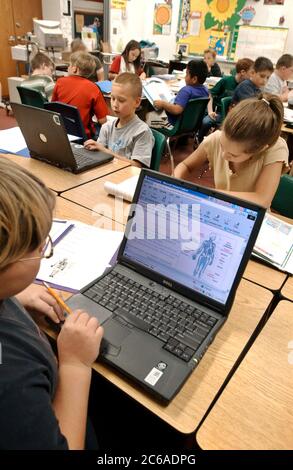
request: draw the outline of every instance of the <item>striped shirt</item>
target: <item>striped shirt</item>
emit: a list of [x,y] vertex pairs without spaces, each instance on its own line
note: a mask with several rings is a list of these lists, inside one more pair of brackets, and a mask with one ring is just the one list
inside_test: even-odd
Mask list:
[[41,75],[35,74],[37,75],[32,75],[27,79],[22,82],[21,81],[21,86],[39,91],[43,96],[46,99],[50,101],[52,96],[53,91],[55,84],[53,80],[50,76],[46,75]]

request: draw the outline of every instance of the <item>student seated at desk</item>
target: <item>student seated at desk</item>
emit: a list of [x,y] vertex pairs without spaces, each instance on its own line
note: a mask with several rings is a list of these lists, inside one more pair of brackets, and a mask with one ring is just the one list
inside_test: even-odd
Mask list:
[[203,59],[207,65],[208,69],[208,73],[207,77],[213,76],[216,77],[220,77],[223,75],[219,66],[216,62],[216,53],[217,52],[212,49],[206,49],[204,52],[204,59]]
[[250,74],[250,78],[241,82],[236,88],[232,97],[231,105],[234,106],[241,101],[245,99],[254,97],[261,93],[265,87],[274,69],[271,60],[265,57],[258,57],[255,61],[252,70]]
[[[87,78],[93,82],[102,81],[104,80],[104,71],[103,66],[99,59],[93,55],[92,57],[93,57],[96,63],[96,67],[93,73],[93,74]],[[79,38],[75,38],[71,43],[71,52],[74,53],[80,51],[84,52],[88,52],[87,48],[83,41]]]
[[254,62],[250,58],[239,59],[236,65],[236,72],[235,76],[231,75],[223,76],[210,91],[210,99],[207,109],[208,113],[203,120],[201,127],[198,133],[198,141],[202,142],[204,136],[208,134],[209,130],[213,127],[221,125],[222,120],[221,99],[232,95],[238,84],[249,78]]
[[52,101],[59,101],[70,105],[75,106],[79,109],[80,115],[88,138],[95,136],[95,127],[92,118],[95,115],[99,124],[105,123],[108,110],[103,96],[98,86],[93,83],[88,79],[94,72],[96,65],[94,57],[87,53],[83,52],[76,52],[71,55],[70,60],[70,65],[68,69],[69,76],[58,79],[53,92]]
[[242,101],[229,112],[224,122],[222,131],[217,131],[206,137],[196,150],[176,167],[174,176],[184,179],[190,178],[194,170],[201,168],[207,160],[214,173],[215,188],[261,205],[267,208],[269,207],[277,189],[282,171],[288,171],[288,151],[287,144],[280,136],[283,119],[283,105],[280,99],[273,95],[260,95],[260,96]]
[[293,56],[290,54],[284,54],[278,59],[275,70],[270,77],[265,87],[265,92],[271,93],[276,95],[280,97],[283,102],[287,102],[289,97],[289,89],[287,85],[287,81],[291,79],[293,75]]
[[111,95],[111,108],[118,119],[108,122],[102,126],[97,143],[93,140],[89,140],[84,143],[85,148],[89,150],[102,150],[109,153],[114,156],[122,156],[132,160],[133,165],[150,167],[152,150],[154,143],[154,138],[150,129],[135,113],[141,101],[142,87],[141,81],[137,75],[125,72],[116,77],[113,83]]
[[109,75],[109,80],[113,80],[121,73],[125,72],[129,72],[137,74],[141,79],[145,79],[146,75],[143,70],[141,66],[141,47],[139,43],[134,40],[130,40],[127,44],[121,55],[116,57],[113,61],[110,67],[108,77]]
[[20,86],[32,89],[40,92],[46,100],[50,101],[52,96],[53,91],[55,84],[52,78],[52,76],[54,69],[54,64],[52,60],[44,53],[39,52],[34,55],[30,61],[30,64],[32,72],[30,76],[25,80],[21,82]]
[[42,316],[47,316],[57,323],[64,318],[62,310],[44,287],[32,285],[40,266],[41,258],[52,256],[52,243],[48,237],[52,222],[52,214],[55,203],[55,196],[40,180],[15,163],[6,159],[0,159],[0,342],[3,352],[1,364],[0,385],[0,448],[8,450],[79,450],[84,449],[86,434],[88,399],[91,380],[91,366],[98,356],[103,330],[96,318],[90,318],[86,312],[78,310],[68,316],[57,338],[58,363],[49,343],[37,324]]
[[203,84],[207,77],[207,66],[205,62],[201,60],[192,60],[187,63],[185,81],[186,85],[180,89],[175,98],[174,103],[169,103],[168,101],[160,100],[155,100],[154,103],[155,108],[159,110],[163,110],[167,113],[159,113],[155,111],[151,111],[147,113],[146,120],[150,126],[158,128],[170,125],[174,126],[179,115],[182,114],[189,100],[197,98],[207,98],[209,95],[207,87]]

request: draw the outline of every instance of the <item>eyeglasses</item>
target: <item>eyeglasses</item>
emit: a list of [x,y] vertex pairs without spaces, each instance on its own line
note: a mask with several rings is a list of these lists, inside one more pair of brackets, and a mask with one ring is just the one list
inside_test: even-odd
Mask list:
[[53,243],[51,238],[49,234],[42,249],[40,256],[26,258],[22,258],[17,261],[26,261],[40,259],[44,259],[42,258],[48,259],[52,257],[53,255]]

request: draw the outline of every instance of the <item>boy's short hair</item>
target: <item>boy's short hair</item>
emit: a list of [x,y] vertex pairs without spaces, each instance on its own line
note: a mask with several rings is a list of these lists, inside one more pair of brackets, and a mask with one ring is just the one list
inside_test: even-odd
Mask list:
[[235,66],[236,70],[236,73],[240,73],[243,69],[246,72],[253,67],[254,63],[254,62],[252,59],[248,58],[244,58],[238,60]]
[[86,51],[86,46],[83,41],[79,38],[75,38],[71,43],[71,52],[74,53],[78,51]]
[[206,63],[202,60],[190,60],[187,65],[187,69],[189,72],[191,78],[196,77],[199,84],[203,84],[205,81],[207,77],[208,73],[208,68]]
[[209,53],[210,53],[215,60],[216,57],[216,51],[212,49],[207,48],[207,49],[204,50],[204,54]]
[[128,72],[125,72],[120,74],[115,78],[114,83],[122,85],[129,85],[131,88],[132,94],[134,98],[140,98],[142,95],[142,84],[140,79],[137,74],[132,73]]
[[31,59],[30,63],[32,71],[33,71],[40,68],[44,65],[53,69],[54,69],[54,64],[52,60],[45,54],[41,52],[37,52]]
[[276,69],[278,69],[282,67],[289,68],[293,66],[293,56],[290,54],[283,54],[278,60],[276,64]]
[[258,57],[255,61],[253,67],[256,73],[268,70],[268,71],[272,72],[274,71],[274,67],[273,64],[270,59],[269,59],[265,57]]
[[71,65],[77,67],[79,70],[79,75],[85,78],[89,78],[95,71],[96,69],[96,62],[94,56],[86,52],[79,51],[74,53],[70,55],[70,61]]
[[55,204],[55,196],[52,191],[47,188],[42,181],[22,167],[7,159],[0,159],[0,271],[10,264],[22,258],[29,252],[37,249],[43,243],[51,228],[53,211]]

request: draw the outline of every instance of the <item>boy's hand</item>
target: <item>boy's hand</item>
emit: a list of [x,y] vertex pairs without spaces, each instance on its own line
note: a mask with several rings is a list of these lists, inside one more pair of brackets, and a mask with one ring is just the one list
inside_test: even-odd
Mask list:
[[211,119],[216,120],[217,114],[217,113],[213,111],[208,114]]
[[160,100],[154,100],[154,107],[158,109],[164,109],[164,101]]
[[60,366],[65,366],[90,367],[97,358],[99,351],[101,341],[104,331],[95,317],[90,317],[89,314],[82,310],[76,310],[75,312],[67,317],[65,322],[58,337],[57,342],[59,362]]
[[84,145],[85,149],[90,150],[102,150],[103,146],[99,143],[93,140],[94,139],[90,139],[86,141],[85,140]]
[[[21,292],[15,296],[18,300],[29,312],[34,313],[41,316],[46,316],[50,318],[53,322],[58,323],[62,320],[63,321],[65,319],[62,307],[60,307],[56,301],[47,290],[44,286],[32,284]],[[34,317],[37,321],[36,315]]]

